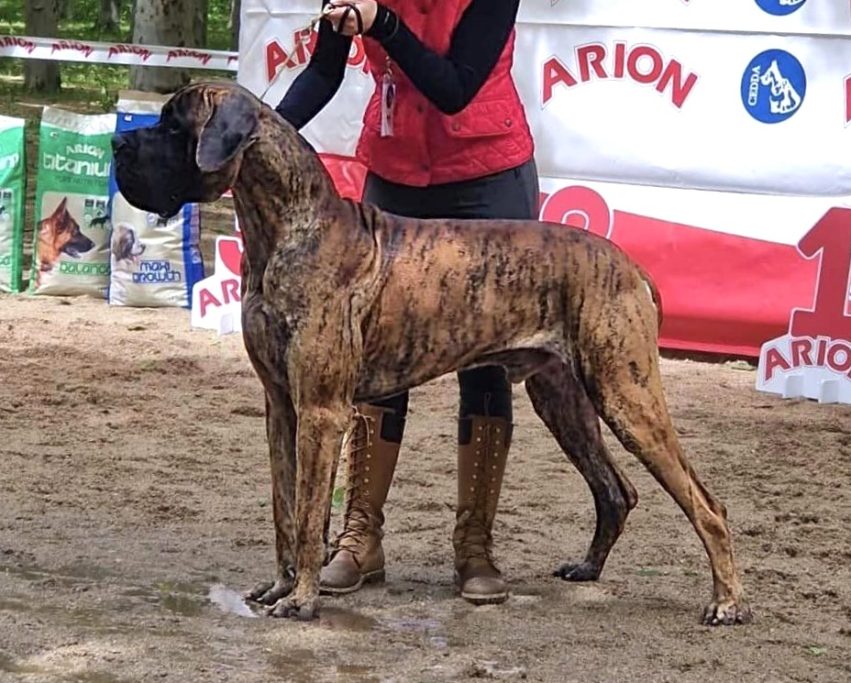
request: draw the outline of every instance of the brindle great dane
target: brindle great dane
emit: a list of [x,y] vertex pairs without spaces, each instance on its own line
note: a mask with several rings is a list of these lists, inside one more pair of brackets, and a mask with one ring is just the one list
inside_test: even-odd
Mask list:
[[524,382],[535,410],[587,482],[595,500],[598,526],[584,562],[561,567],[556,573],[566,580],[596,580],[638,494],[602,443],[599,415],[627,450],[639,458],[686,514],[706,548],[713,576],[713,599],[703,613],[704,624],[745,623],[750,615],[737,572],[725,507],[704,487],[683,454],[664,397],[658,362],[658,298],[646,275],[615,245],[588,232],[533,221],[459,220],[411,220],[341,198],[315,152],[290,125],[248,91],[232,83],[190,84],[166,102],[158,125],[117,135],[113,141],[118,187],[133,205],[167,217],[187,202],[212,202],[231,187],[244,240],[242,295],[244,342],[266,394],[267,434],[271,458],[277,565],[276,581],[252,593],[276,616],[310,619],[319,613],[319,583],[335,468],[355,404],[400,392],[461,368],[501,363],[514,383]]

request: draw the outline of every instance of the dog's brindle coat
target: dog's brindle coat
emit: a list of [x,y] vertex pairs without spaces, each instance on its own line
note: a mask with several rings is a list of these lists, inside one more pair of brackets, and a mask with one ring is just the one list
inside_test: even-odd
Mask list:
[[230,186],[244,239],[242,298],[244,338],[248,354],[265,388],[276,536],[277,580],[252,594],[278,616],[315,617],[333,477],[345,432],[351,427],[352,404],[391,395],[455,370],[480,364],[504,364],[513,383],[525,381],[532,405],[592,489],[597,515],[597,529],[584,563],[562,567],[557,573],[567,580],[596,580],[638,496],[607,451],[600,435],[599,414],[626,448],[638,457],[687,514],[707,550],[714,581],[714,598],[703,614],[704,624],[745,622],[749,615],[735,566],[725,507],[707,491],[684,456],[666,406],[658,364],[658,313],[647,277],[614,244],[583,231],[531,221],[460,220],[411,220],[340,198],[317,155],[289,124],[247,91],[233,84],[193,84],[176,93],[164,107],[159,125],[117,135],[114,144],[118,186],[126,198],[137,207],[169,216],[187,202],[215,200]]

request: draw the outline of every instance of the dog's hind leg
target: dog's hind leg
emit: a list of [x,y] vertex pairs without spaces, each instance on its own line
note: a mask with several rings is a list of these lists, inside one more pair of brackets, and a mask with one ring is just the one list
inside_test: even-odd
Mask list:
[[272,494],[276,549],[276,573],[274,582],[261,583],[245,596],[250,600],[271,606],[290,593],[293,587],[295,575],[295,506],[296,460],[295,439],[297,423],[296,414],[289,394],[276,387],[270,387],[266,394],[266,424],[272,476]]
[[583,355],[580,360],[584,384],[595,407],[626,449],[636,455],[687,515],[707,551],[713,575],[714,598],[703,614],[703,622],[708,625],[745,623],[750,617],[735,564],[731,534],[727,523],[725,507],[704,487],[684,455],[671,419],[664,395],[658,358],[656,311],[646,298],[643,286],[639,284],[636,291],[621,291],[618,296],[606,299],[597,309],[593,320],[581,331]]
[[593,539],[583,562],[579,564],[563,564],[553,574],[569,581],[592,581],[599,578],[608,555],[623,530],[628,513],[637,504],[637,492],[608,452],[601,435],[599,418],[582,385],[576,378],[574,370],[565,363],[555,368],[548,366],[546,370],[527,379],[526,387],[534,409],[550,430],[564,452],[586,481],[593,495],[596,514],[596,527]]

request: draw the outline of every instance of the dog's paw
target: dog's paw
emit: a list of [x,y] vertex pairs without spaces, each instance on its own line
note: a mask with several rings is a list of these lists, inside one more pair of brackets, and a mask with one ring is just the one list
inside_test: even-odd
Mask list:
[[294,585],[294,578],[288,577],[285,579],[280,579],[274,582],[263,582],[243,596],[246,600],[269,606],[274,606],[277,602],[291,593]]
[[705,608],[702,620],[703,625],[713,626],[741,624],[749,624],[752,620],[752,614],[748,605],[743,601],[725,600],[727,601],[714,601]]
[[585,582],[598,580],[600,573],[600,568],[588,562],[584,562],[580,564],[563,564],[553,572],[553,576],[560,578],[565,581],[576,582]]
[[271,617],[296,619],[300,621],[309,621],[319,617],[319,597],[316,595],[309,598],[303,599],[293,596],[283,598],[267,610],[267,614]]

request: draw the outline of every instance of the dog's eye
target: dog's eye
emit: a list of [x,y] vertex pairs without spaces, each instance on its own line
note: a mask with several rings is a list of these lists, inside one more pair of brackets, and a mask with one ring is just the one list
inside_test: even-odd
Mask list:
[[172,118],[166,119],[162,117],[160,123],[162,128],[164,128],[167,133],[171,134],[175,134],[180,132],[181,128],[178,122]]

